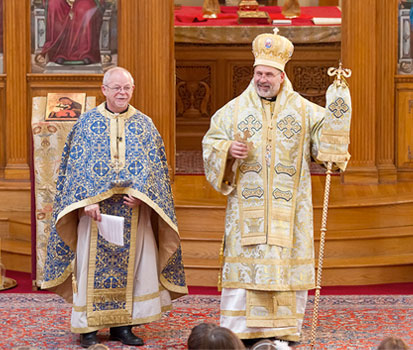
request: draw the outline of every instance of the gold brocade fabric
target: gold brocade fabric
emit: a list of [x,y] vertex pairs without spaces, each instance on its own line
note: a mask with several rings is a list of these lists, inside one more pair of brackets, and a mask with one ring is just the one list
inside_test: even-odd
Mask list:
[[124,245],[120,246],[107,242],[98,232],[96,221],[92,221],[91,245],[89,257],[88,289],[87,298],[87,304],[88,326],[97,326],[111,324],[130,324],[132,320],[132,308],[134,269],[135,256],[136,252],[136,239],[138,224],[138,219],[139,207],[131,209],[123,203],[123,195],[116,195],[99,203],[102,214],[106,214],[113,215],[124,218]]
[[319,154],[319,159],[326,162],[333,162],[337,163],[342,162],[348,162],[350,155],[348,151],[348,147],[350,142],[350,129],[352,108],[350,92],[347,85],[334,82],[328,89],[326,95],[326,105],[325,122],[320,139],[321,140]]
[[[273,33],[273,26],[175,26],[175,43],[179,44],[183,43],[188,44],[246,44],[250,45],[257,35],[265,33]],[[279,26],[279,35],[284,36],[295,44],[341,43],[341,26],[289,26],[287,27]]]
[[[272,116],[267,120],[264,107],[254,88],[253,83],[238,97],[223,107],[212,117],[210,128],[203,140],[203,154],[206,177],[215,189],[228,196],[223,256],[222,287],[267,291],[281,291],[306,290],[314,287],[314,265],[313,216],[310,169],[310,156],[317,157],[320,133],[324,115],[324,109],[308,101],[292,90],[291,84],[287,77],[278,95]],[[223,181],[226,168],[229,147],[236,134],[247,132],[251,135],[248,141],[253,143],[247,159],[234,161],[234,183]],[[266,160],[269,144],[271,151],[269,166]]]
[[262,327],[269,328],[292,327],[296,327],[297,323],[296,302],[296,297],[295,292],[267,292],[247,290],[246,317],[246,323],[247,327]]
[[[63,147],[65,143],[67,134],[69,133],[75,123],[74,121],[49,121],[45,122],[46,104],[46,97],[34,97],[32,108],[32,120],[31,124],[33,139],[33,157],[36,210],[35,216],[36,218],[36,283],[39,287],[43,278],[43,274],[47,242],[50,231],[50,225],[52,217],[53,203],[56,187],[57,174],[60,164]],[[96,107],[96,97],[87,97],[86,102],[86,110]]]

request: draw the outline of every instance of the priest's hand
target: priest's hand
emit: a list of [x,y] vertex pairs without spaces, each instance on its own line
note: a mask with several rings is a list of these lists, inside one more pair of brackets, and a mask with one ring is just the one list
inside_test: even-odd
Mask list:
[[243,159],[247,158],[248,154],[248,148],[246,144],[238,141],[232,141],[232,142],[229,149],[229,154],[234,158],[239,159]]
[[100,222],[101,220],[101,212],[100,214],[99,204],[93,204],[86,206],[84,209],[85,214],[93,219],[93,220],[98,221]]
[[123,203],[131,208],[134,208],[140,205],[141,204],[141,200],[138,199],[128,194],[128,195],[123,197],[124,201]]

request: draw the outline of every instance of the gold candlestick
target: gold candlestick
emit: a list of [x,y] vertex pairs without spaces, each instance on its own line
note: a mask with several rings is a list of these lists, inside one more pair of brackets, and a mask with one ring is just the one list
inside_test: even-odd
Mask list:
[[282,10],[282,14],[287,18],[295,18],[299,16],[300,14],[300,8],[299,1],[297,0],[285,0],[284,6],[283,6]]
[[219,0],[204,0],[202,10],[204,19],[205,18],[217,18],[217,16],[220,12],[220,7],[218,1]]

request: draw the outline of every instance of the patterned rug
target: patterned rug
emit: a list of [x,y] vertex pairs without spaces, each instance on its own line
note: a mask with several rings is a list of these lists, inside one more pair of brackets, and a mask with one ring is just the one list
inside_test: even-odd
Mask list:
[[[364,350],[375,349],[383,338],[390,335],[401,337],[409,346],[413,347],[413,295],[340,295],[338,296],[321,296],[320,315],[316,349],[329,349]],[[78,335],[70,334],[70,305],[54,294],[24,294],[2,293],[0,297],[0,349],[8,350],[81,349]],[[197,295],[188,295],[174,302],[174,310],[167,313],[160,321],[134,328],[135,333],[144,339],[146,345],[138,349],[186,349],[186,341],[191,329],[196,325],[203,322],[219,323],[219,296]],[[309,343],[313,299],[310,297],[305,318],[302,343],[296,347],[301,350],[310,349]],[[108,341],[108,328],[98,332],[102,342],[111,349],[137,349],[136,347],[122,346],[119,342]]]

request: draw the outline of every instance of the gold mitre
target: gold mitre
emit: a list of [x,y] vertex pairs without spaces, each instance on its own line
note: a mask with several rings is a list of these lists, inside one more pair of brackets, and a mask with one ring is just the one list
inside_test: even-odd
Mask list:
[[286,64],[292,56],[294,49],[294,47],[290,40],[278,34],[278,28],[274,28],[274,34],[267,33],[258,35],[254,40],[252,44],[252,51],[255,58],[254,67],[258,65],[264,65],[274,67],[282,71],[283,71]]

